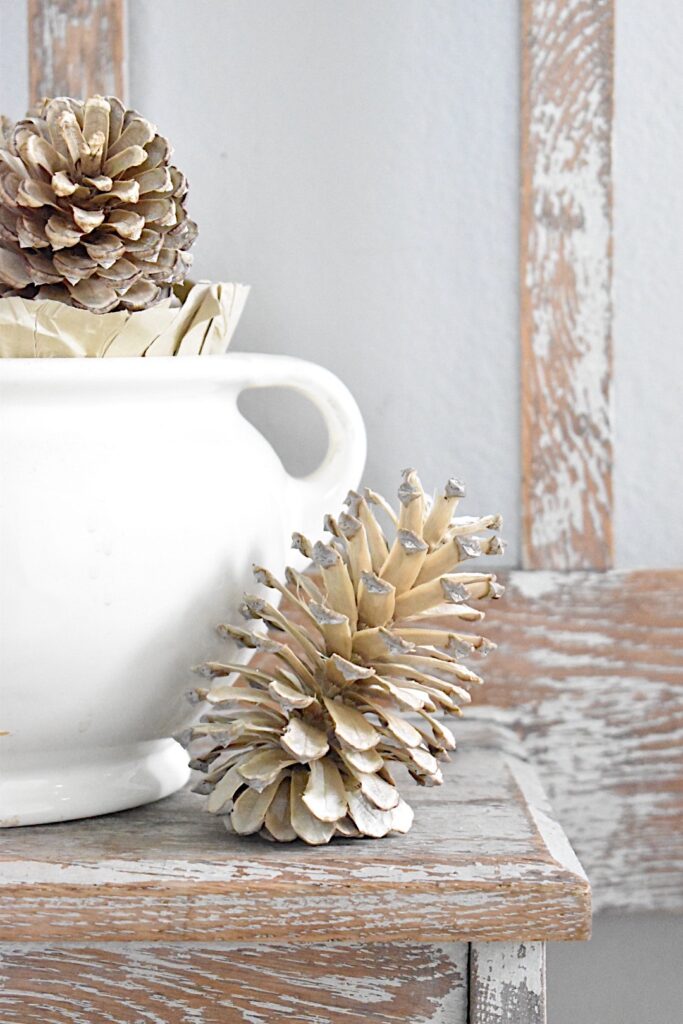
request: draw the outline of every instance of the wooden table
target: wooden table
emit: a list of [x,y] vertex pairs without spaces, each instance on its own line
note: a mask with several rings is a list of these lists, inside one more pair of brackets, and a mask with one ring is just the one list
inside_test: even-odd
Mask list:
[[202,813],[200,799],[186,791],[144,808],[74,823],[7,830],[0,835],[0,1021],[4,1024],[272,1024],[333,1024],[541,1022],[545,1020],[544,942],[589,937],[591,888],[560,826],[555,821],[534,772],[508,730],[477,723],[460,723],[458,751],[442,788],[411,790],[417,820],[409,836],[367,841],[346,840],[315,850],[298,843],[284,846],[228,835],[219,819]]

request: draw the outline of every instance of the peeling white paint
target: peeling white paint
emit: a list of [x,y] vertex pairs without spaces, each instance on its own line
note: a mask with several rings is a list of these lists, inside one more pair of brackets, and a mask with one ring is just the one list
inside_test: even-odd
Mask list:
[[[611,132],[610,5],[594,5],[586,18],[584,0],[572,0],[568,4],[531,2],[524,7],[527,32],[532,43],[525,52],[523,189],[529,205],[523,211],[523,307],[528,317],[523,322],[532,357],[523,365],[525,434],[526,531],[524,556],[529,564],[560,568],[603,567],[611,561],[611,491],[611,197],[610,182]],[[564,87],[568,64],[572,70],[572,88]]]

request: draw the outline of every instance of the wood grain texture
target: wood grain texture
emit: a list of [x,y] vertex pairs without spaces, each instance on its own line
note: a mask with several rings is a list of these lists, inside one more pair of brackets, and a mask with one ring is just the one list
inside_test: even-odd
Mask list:
[[485,632],[501,646],[485,666],[486,683],[467,715],[493,718],[517,730],[557,813],[592,883],[595,909],[683,910],[683,570],[597,573],[511,573],[505,599],[490,607]]
[[614,0],[523,0],[521,138],[521,171],[522,185],[520,269],[522,358],[523,568],[555,569],[608,568],[612,562],[611,311],[611,158]]
[[400,944],[291,946],[167,945],[23,948],[0,946],[0,1018],[4,1024],[121,1024],[285,1024],[449,1024],[467,1024],[468,949],[465,944],[434,946]]
[[81,98],[94,94],[115,95],[125,100],[127,91],[125,52],[125,0],[28,0],[29,39],[29,89],[32,104],[43,97],[65,95]]
[[497,943],[493,944],[473,944],[471,948],[469,976],[470,984],[469,1009],[469,1024],[546,1024],[545,944],[534,943],[528,944]]
[[202,814],[199,798],[186,792],[145,808],[82,822],[6,830],[0,854],[0,940],[33,942],[122,941],[202,941],[209,934],[234,942],[320,942],[522,940],[586,938],[590,929],[590,891],[583,872],[550,811],[533,769],[520,757],[517,740],[507,730],[461,722],[462,747],[442,788],[413,789],[416,823],[410,834],[373,841],[336,841],[328,847],[311,848],[299,843],[283,845],[228,834],[219,818]]

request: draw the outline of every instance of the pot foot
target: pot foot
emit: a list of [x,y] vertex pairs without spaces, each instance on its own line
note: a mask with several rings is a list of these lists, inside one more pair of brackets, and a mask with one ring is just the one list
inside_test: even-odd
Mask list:
[[11,764],[0,764],[0,827],[8,827],[50,823],[110,813],[155,801],[171,794],[183,786],[189,778],[187,753],[173,739],[162,739],[112,748],[50,751],[43,751],[39,760],[34,754],[23,765],[20,759],[13,759]]

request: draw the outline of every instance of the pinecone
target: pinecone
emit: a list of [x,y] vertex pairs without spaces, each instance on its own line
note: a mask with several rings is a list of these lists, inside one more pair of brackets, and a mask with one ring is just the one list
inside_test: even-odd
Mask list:
[[[311,844],[327,843],[334,835],[378,837],[410,829],[413,813],[398,792],[391,766],[403,766],[421,786],[442,783],[441,766],[456,745],[451,731],[435,716],[440,711],[456,716],[470,700],[469,688],[483,681],[461,661],[475,651],[483,655],[494,646],[480,636],[458,631],[453,623],[478,621],[484,616],[469,601],[500,596],[503,590],[491,573],[456,571],[467,558],[502,553],[503,543],[493,532],[478,538],[477,532],[500,529],[500,516],[453,518],[464,485],[453,479],[429,505],[414,470],[406,470],[399,492],[399,516],[375,492],[351,493],[340,519],[326,518],[331,543],[312,543],[295,533],[293,546],[313,560],[314,574],[286,569],[287,587],[259,566],[254,571],[258,582],[281,593],[282,609],[257,596],[244,596],[243,615],[266,623],[266,634],[226,625],[218,631],[242,647],[262,652],[254,665],[208,663],[198,670],[218,681],[189,695],[209,707],[185,737],[193,767],[206,774],[195,790],[208,796],[208,811],[228,815],[234,831],[284,842],[300,838]],[[390,522],[394,540],[387,540],[376,513]]]
[[0,135],[0,295],[55,299],[99,313],[120,309],[135,310],[146,308],[170,294],[170,286],[184,279],[192,259],[188,251],[198,232],[185,210],[186,178],[169,161],[171,146],[148,121],[113,97],[93,96],[84,102],[66,97],[46,99],[14,126],[3,117]]

